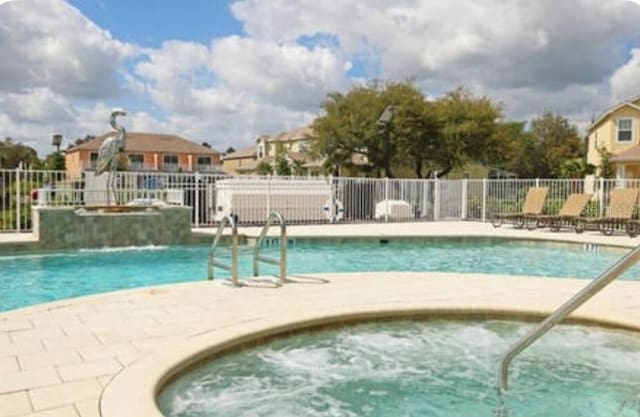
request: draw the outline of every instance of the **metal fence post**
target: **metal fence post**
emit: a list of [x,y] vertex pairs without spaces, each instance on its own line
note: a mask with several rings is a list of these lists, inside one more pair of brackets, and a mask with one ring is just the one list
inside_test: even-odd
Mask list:
[[270,174],[268,174],[267,177],[267,194],[266,209],[265,220],[269,215],[271,211],[271,178],[272,178]]
[[385,204],[385,222],[388,222],[389,204],[389,178],[385,176],[385,198],[384,196]]
[[16,196],[15,194],[16,202],[16,229],[19,233],[21,230],[21,194],[20,171],[20,166],[15,171],[16,179],[15,183],[16,187]]
[[195,207],[194,220],[194,227],[197,228],[199,227],[200,217],[200,202],[199,189],[200,177],[200,173],[196,171],[194,178],[195,184],[195,192],[194,203]]
[[482,185],[482,222],[486,222],[486,212],[487,192],[487,178],[483,178]]
[[435,177],[434,175],[433,185],[434,183],[434,221],[439,220],[440,214],[440,198],[439,194],[440,194],[439,180],[436,175]]
[[599,192],[599,217],[605,216],[604,215],[604,204],[605,182],[603,177],[600,177]]
[[466,220],[468,216],[467,215],[467,211],[468,203],[467,205],[468,191],[468,179],[466,178],[462,180],[461,201],[461,218],[462,220]]

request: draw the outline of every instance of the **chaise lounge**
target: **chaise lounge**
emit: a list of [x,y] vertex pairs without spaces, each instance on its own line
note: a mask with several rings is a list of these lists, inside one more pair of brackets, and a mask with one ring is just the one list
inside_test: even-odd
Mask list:
[[638,223],[633,217],[637,204],[639,189],[615,189],[610,192],[609,201],[604,217],[599,218],[582,218],[577,221],[575,229],[577,233],[581,233],[590,226],[594,226],[602,233],[606,235],[612,235],[616,229],[624,227],[629,236],[634,237],[637,233],[638,229],[637,225]]
[[538,227],[549,227],[551,231],[557,232],[563,227],[575,227],[577,222],[585,209],[593,194],[581,193],[574,193],[569,196],[557,214],[549,215],[540,214],[531,216],[530,219],[535,221],[528,225],[529,230],[533,230]]
[[520,213],[497,213],[492,221],[493,227],[499,227],[507,221],[511,221],[514,228],[521,229],[533,216],[541,215],[545,202],[548,191],[548,187],[531,187],[528,191]]

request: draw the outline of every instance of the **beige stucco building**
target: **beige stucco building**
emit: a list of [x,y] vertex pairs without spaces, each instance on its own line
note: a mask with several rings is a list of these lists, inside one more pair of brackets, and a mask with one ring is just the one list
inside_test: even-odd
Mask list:
[[[128,132],[124,150],[121,156],[121,168],[133,171],[195,172],[221,172],[220,152],[176,135]],[[97,162],[99,148],[109,134],[105,134],[74,146],[65,151],[65,161],[67,173],[71,177],[77,177],[84,170],[94,170]]]
[[640,178],[640,96],[633,99],[617,104],[606,111],[593,122],[588,131],[588,143],[587,162],[599,167],[601,160],[599,149],[604,148],[613,154],[612,161],[616,164],[617,178]]
[[[292,175],[309,175],[314,176],[322,174],[324,159],[315,157],[310,153],[313,130],[311,126],[306,126],[270,136],[261,134],[255,141],[255,145],[235,152],[225,156],[222,161],[224,170],[230,175],[255,174],[260,163],[267,163],[275,170],[276,157],[283,155],[292,168]],[[369,165],[366,156],[359,154],[353,154],[351,167],[342,167],[337,174],[341,176],[359,176],[363,174],[359,168]],[[295,165],[302,172],[296,172]]]
[[273,167],[278,155],[283,154],[291,165],[295,163],[303,170],[297,174],[310,175],[320,175],[322,168],[322,160],[315,158],[309,153],[310,149],[309,137],[312,133],[312,128],[307,126],[276,134],[272,136],[262,135],[257,138],[254,146],[226,155],[223,159],[223,167],[226,172],[232,175],[239,174],[251,174],[256,172],[260,163],[267,163]]

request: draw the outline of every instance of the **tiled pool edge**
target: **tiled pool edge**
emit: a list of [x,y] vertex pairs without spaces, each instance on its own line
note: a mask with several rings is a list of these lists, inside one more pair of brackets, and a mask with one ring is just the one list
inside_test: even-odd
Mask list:
[[[503,288],[493,288],[501,296],[484,306],[474,306],[474,301],[466,301],[462,298],[445,300],[436,303],[405,296],[404,301],[407,305],[399,308],[398,301],[381,301],[380,305],[374,306],[363,304],[354,296],[353,304],[348,305],[340,304],[313,311],[296,309],[294,314],[283,317],[270,317],[240,322],[229,327],[211,328],[206,332],[184,341],[180,345],[168,347],[162,352],[144,358],[125,369],[106,387],[101,399],[102,417],[121,417],[133,415],[162,417],[155,404],[156,393],[166,380],[181,369],[210,355],[277,334],[295,331],[305,327],[339,323],[367,317],[375,318],[399,316],[449,315],[528,316],[540,317],[549,313],[556,304],[549,301],[556,297],[544,297],[516,308],[511,302],[522,297],[522,293],[513,294]],[[601,314],[596,311],[582,308],[572,317],[578,320],[611,326],[619,326],[640,330],[640,305],[635,305],[634,312],[625,314]],[[462,277],[458,274],[416,274],[383,273],[370,275],[397,281],[419,279],[426,283],[435,279],[439,280],[438,286],[448,285],[442,280],[468,281],[469,287],[487,290],[484,284],[478,285],[478,280],[484,280],[487,276],[473,278],[474,274]],[[618,284],[624,294],[630,295],[630,287],[640,296],[640,282]],[[546,278],[549,283],[541,286],[548,290],[558,286],[556,280]],[[388,291],[380,291],[380,298],[388,297]],[[572,282],[574,289],[581,288],[580,283]],[[376,287],[375,283],[369,282],[366,286]],[[322,274],[327,278],[336,274]],[[520,282],[515,289],[523,289]],[[487,287],[496,286],[495,281]],[[339,279],[345,279],[344,273]]]

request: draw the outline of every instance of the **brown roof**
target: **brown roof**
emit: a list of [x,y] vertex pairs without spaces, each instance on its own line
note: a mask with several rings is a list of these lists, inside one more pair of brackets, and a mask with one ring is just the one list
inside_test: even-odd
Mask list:
[[[125,147],[126,152],[174,153],[183,154],[212,154],[219,155],[218,151],[198,144],[189,140],[176,135],[151,133],[128,132]],[[97,151],[107,136],[112,133],[107,133],[93,139],[71,148],[66,151],[68,153],[81,150]]]
[[232,153],[225,155],[223,159],[226,160],[236,159],[249,158],[256,157],[257,153],[257,146],[253,146],[248,148],[236,151]]
[[636,162],[640,161],[640,145],[637,145],[625,151],[615,155],[611,159],[611,161],[616,162]]
[[308,126],[303,127],[280,133],[267,138],[266,137],[266,142],[272,143],[275,142],[284,142],[297,140],[304,139],[308,135],[312,135],[313,131],[312,127]]

